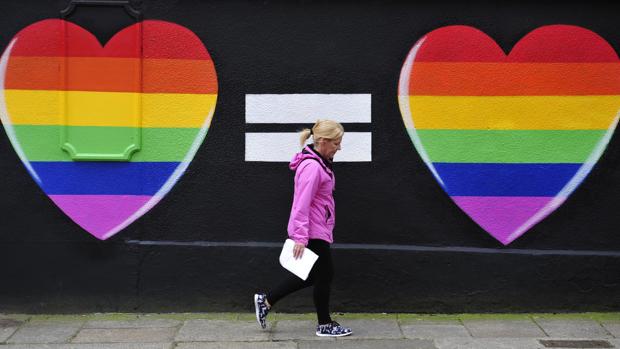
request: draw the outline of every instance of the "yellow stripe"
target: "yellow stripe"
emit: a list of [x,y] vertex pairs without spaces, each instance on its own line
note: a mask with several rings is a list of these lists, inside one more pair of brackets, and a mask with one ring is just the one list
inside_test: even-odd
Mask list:
[[599,96],[443,96],[410,96],[408,100],[415,128],[420,129],[470,129],[521,130],[536,129],[540,130],[607,129],[616,116],[620,108],[620,96],[613,95]]
[[49,90],[4,90],[8,114],[14,125],[59,125],[82,126],[161,127],[201,127],[207,117],[210,117],[215,106],[217,94],[134,93],[114,92],[55,91]]

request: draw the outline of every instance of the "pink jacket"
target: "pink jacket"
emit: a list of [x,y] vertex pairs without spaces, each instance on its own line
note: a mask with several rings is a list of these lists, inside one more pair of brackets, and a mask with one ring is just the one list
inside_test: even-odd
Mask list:
[[332,233],[335,222],[335,204],[333,193],[335,186],[335,177],[330,165],[310,146],[306,146],[302,151],[294,156],[289,165],[290,169],[296,171],[294,183],[294,197],[288,225],[288,236],[295,241],[307,245],[309,239],[320,239],[332,243],[334,238]]

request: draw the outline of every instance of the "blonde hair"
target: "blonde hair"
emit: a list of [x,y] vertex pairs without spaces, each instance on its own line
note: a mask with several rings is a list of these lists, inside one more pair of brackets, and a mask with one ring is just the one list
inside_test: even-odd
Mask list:
[[311,129],[305,128],[300,133],[300,144],[303,149],[305,142],[310,138],[311,134],[315,143],[319,138],[331,139],[336,139],[342,137],[344,133],[344,129],[342,125],[336,121],[330,120],[317,120],[317,122],[313,125]]

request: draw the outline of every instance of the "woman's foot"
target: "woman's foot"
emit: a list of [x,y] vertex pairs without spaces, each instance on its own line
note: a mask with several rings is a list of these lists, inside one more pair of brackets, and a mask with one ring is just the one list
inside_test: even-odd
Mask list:
[[351,329],[342,326],[335,321],[331,321],[333,322],[327,324],[319,325],[317,327],[316,335],[323,337],[339,337],[351,335],[353,333]]
[[261,327],[261,328],[266,329],[266,318],[270,308],[267,301],[265,293],[254,294],[254,303],[256,312],[256,316],[257,320]]

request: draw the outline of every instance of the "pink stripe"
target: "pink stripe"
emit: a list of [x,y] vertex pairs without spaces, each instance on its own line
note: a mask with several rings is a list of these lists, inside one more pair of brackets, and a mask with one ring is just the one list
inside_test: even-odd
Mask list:
[[126,222],[130,217],[150,200],[152,196],[116,195],[50,195],[50,197],[57,206],[74,221],[83,228],[96,237],[100,239],[104,239],[108,233],[114,230],[122,224],[125,226],[132,222]]
[[552,203],[553,197],[507,197],[453,196],[452,198],[458,206],[470,216],[473,220],[494,237],[505,245],[511,242],[548,215],[560,202]]

